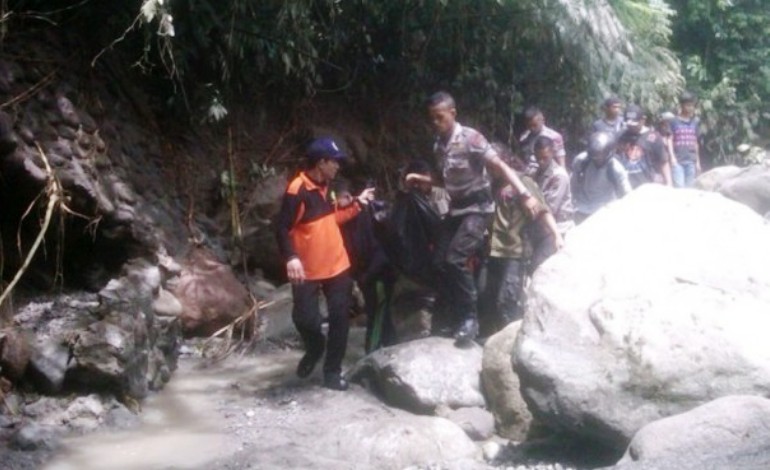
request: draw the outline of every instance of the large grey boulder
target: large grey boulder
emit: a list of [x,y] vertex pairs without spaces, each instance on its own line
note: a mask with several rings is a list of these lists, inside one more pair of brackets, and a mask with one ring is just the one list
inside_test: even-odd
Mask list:
[[[233,248],[229,262],[235,267],[249,270],[248,267],[258,266],[274,276],[285,274],[285,263],[280,255],[277,242],[271,222],[275,215],[279,212],[283,194],[286,188],[289,177],[286,172],[273,167],[261,167],[255,164],[252,169],[257,180],[253,181],[252,187],[246,194],[246,198],[241,214],[242,242]],[[217,214],[218,228],[225,235],[232,237],[232,226],[229,205],[221,205]]]
[[[448,419],[432,416],[421,416],[387,406],[360,387],[354,386],[344,394],[316,387],[302,389],[287,406],[263,406],[256,414],[272,421],[263,425],[257,421],[247,436],[251,436],[235,468],[243,468],[243,462],[249,462],[261,469],[347,469],[402,470],[412,466],[416,468],[471,469],[483,464],[479,449],[462,429]],[[267,431],[269,438],[262,438]],[[227,468],[215,465],[211,468]]]
[[707,459],[701,459],[695,462],[684,456],[671,456],[664,458],[619,463],[613,466],[604,468],[601,470],[691,470],[695,469],[700,470],[767,470],[770,466],[770,460],[766,459],[766,454],[757,455],[741,454],[739,455],[714,456]]
[[124,265],[121,277],[113,279],[99,293],[99,304],[94,310],[97,320],[78,330],[69,340],[71,355],[64,385],[83,390],[104,390],[119,396],[144,398],[150,390],[160,389],[170,378],[176,364],[181,336],[181,330],[177,318],[156,316],[153,307],[162,282],[162,271],[153,264],[137,258]]
[[694,184],[695,188],[709,191],[714,191],[725,181],[733,177],[742,171],[740,167],[732,165],[716,167],[699,175]]
[[181,331],[178,318],[155,315],[153,308],[163,279],[158,267],[144,260],[133,260],[124,266],[122,275],[111,280],[97,295],[87,294],[59,297],[55,302],[31,302],[20,309],[15,318],[21,328],[35,334],[32,353],[26,376],[35,388],[45,393],[77,392],[110,394],[121,398],[142,399],[152,390],[160,389],[169,379],[176,365],[181,337]]
[[438,406],[443,405],[452,408],[486,406],[480,388],[480,376],[482,356],[482,348],[474,343],[471,347],[461,349],[456,347],[453,340],[433,337],[408,342],[378,350],[359,361],[350,373],[351,380],[365,382],[389,403],[413,412],[431,414]]
[[60,337],[52,337],[44,336],[37,338],[33,346],[33,351],[28,370],[28,376],[32,384],[39,390],[45,393],[52,394],[60,392],[64,383],[65,376],[70,358],[70,352],[65,340]]
[[293,301],[291,283],[286,283],[275,290],[270,296],[264,307],[260,308],[259,315],[260,326],[259,327],[259,337],[262,339],[282,339],[296,335],[297,333],[293,323],[292,316]]
[[[253,307],[252,299],[248,290],[236,277],[230,266],[218,260],[211,251],[204,248],[196,247],[188,255],[184,261],[182,270],[178,277],[171,279],[168,284],[170,292],[177,298],[182,307],[179,317],[185,337],[207,337],[230,325],[241,316],[248,315]],[[246,332],[253,331],[247,325]]]
[[338,455],[348,462],[355,462],[358,468],[385,469],[402,469],[410,465],[452,461],[472,458],[478,453],[478,449],[461,428],[446,418],[410,415],[400,413],[393,416],[381,416],[375,420],[361,420],[344,424],[333,431],[320,436],[315,445],[320,455]]
[[491,438],[495,432],[495,427],[494,416],[488,411],[479,407],[467,407],[455,409],[440,407],[436,410],[437,416],[447,419],[458,426],[474,441],[484,441]]
[[532,423],[532,415],[528,409],[526,403],[521,395],[519,379],[513,368],[511,356],[514,348],[515,341],[521,326],[521,321],[516,321],[489,338],[484,345],[481,377],[484,393],[487,399],[487,403],[495,418],[495,423],[498,434],[504,437],[520,441],[526,437]]
[[770,160],[765,162],[752,165],[743,169],[731,177],[724,180],[716,187],[716,191],[728,198],[745,204],[761,215],[766,216],[770,215]]
[[46,426],[41,426],[35,423],[31,423],[23,426],[11,436],[10,443],[12,448],[25,451],[48,450],[53,450],[59,447],[59,438],[54,427]]
[[770,443],[752,453],[738,453],[718,455],[710,454],[694,460],[688,455],[673,455],[652,459],[632,461],[624,461],[610,467],[606,467],[601,470],[691,470],[695,469],[702,470],[767,470],[770,466]]
[[659,420],[645,426],[634,436],[620,464],[636,461],[651,461],[674,457],[685,458],[691,462],[692,468],[702,468],[701,463],[716,458],[743,455],[757,456],[763,453],[765,462],[770,463],[770,399],[754,396],[728,396],[713,401],[687,412]]
[[645,425],[666,416],[677,414],[722,396],[741,394],[770,395],[770,346],[765,337],[770,328],[770,225],[746,207],[711,193],[647,185],[598,212],[570,234],[565,249],[547,261],[536,272],[528,292],[527,309],[515,348],[514,364],[522,384],[522,392],[535,416],[558,428],[624,449],[634,434]]

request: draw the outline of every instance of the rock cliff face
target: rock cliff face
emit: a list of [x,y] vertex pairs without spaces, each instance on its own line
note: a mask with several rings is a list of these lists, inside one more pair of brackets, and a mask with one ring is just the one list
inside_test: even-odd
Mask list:
[[[152,306],[166,280],[172,276],[162,265],[167,252],[178,253],[186,248],[187,231],[180,203],[167,179],[169,172],[163,165],[162,137],[113,89],[89,87],[90,82],[78,75],[71,65],[60,62],[55,50],[30,44],[17,59],[0,59],[0,228],[3,277],[9,280],[20,268],[36,236],[43,229],[43,211],[50,195],[50,182],[55,179],[62,189],[63,202],[56,208],[43,244],[22,277],[24,298],[6,326],[6,331],[22,331],[31,350],[27,362],[13,371],[13,379],[26,381],[41,392],[54,394],[72,390],[107,392],[121,398],[143,398],[150,389],[161,388],[175,367],[180,331],[176,318],[157,315]],[[64,287],[68,296],[51,297],[50,291]],[[10,332],[0,336],[11,339]]]
[[[172,186],[163,183],[163,168],[155,163],[161,161],[160,140],[147,129],[138,128],[136,117],[121,109],[125,104],[110,100],[94,89],[89,99],[104,99],[93,114],[77,101],[85,96],[76,90],[84,83],[72,83],[63,71],[64,77],[26,63],[1,60],[0,65],[0,99],[5,104],[0,114],[0,170],[3,176],[0,198],[6,271],[13,271],[20,263],[18,251],[11,249],[20,220],[53,176],[61,183],[66,195],[64,203],[70,211],[54,218],[46,248],[58,256],[37,257],[29,272],[29,278],[43,288],[53,284],[58,268],[66,285],[97,290],[119,272],[124,262],[133,257],[151,255],[161,246],[177,248],[184,240],[182,214],[159,190],[172,191]],[[21,223],[23,252],[41,227],[34,211]],[[52,174],[46,172],[44,158],[50,163]]]

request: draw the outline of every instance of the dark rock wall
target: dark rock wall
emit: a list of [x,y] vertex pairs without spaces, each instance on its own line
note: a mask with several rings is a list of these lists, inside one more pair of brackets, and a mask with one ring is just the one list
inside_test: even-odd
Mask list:
[[[24,375],[15,370],[13,379],[48,394],[105,392],[117,397],[137,399],[168,382],[176,363],[180,334],[178,319],[156,315],[151,306],[168,276],[158,265],[161,256],[183,254],[189,244],[184,205],[177,191],[184,175],[179,161],[168,157],[184,146],[172,145],[159,131],[142,98],[112,66],[101,67],[97,78],[94,71],[62,59],[66,55],[44,44],[27,44],[14,48],[12,44],[0,54],[0,230],[3,279],[9,280],[16,274],[41,228],[50,177],[59,181],[64,191],[64,202],[55,213],[43,243],[18,288],[24,293],[9,329],[26,332],[31,352]],[[67,295],[53,294],[63,287]],[[198,178],[203,171],[190,169]],[[45,158],[52,171],[46,170]]]
[[164,158],[160,136],[119,95],[110,96],[114,91],[93,89],[82,91],[87,85],[76,75],[69,75],[66,65],[48,68],[30,65],[51,55],[55,56],[53,51],[31,48],[42,56],[23,60],[0,59],[0,206],[6,276],[21,264],[18,250],[13,249],[17,228],[21,225],[23,253],[40,228],[40,203],[20,224],[22,217],[45,187],[48,178],[41,153],[45,154],[56,178],[60,181],[67,194],[66,206],[73,212],[55,219],[46,241],[49,256],[38,256],[28,278],[42,287],[51,283],[58,268],[69,285],[97,290],[131,257],[148,255],[162,245],[171,250],[179,250],[185,243],[183,211],[174,195],[175,182],[167,179],[167,171],[158,164]]

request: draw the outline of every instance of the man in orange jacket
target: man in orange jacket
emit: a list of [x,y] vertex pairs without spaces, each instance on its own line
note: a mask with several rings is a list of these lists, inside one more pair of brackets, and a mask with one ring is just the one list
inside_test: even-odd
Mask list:
[[[288,278],[292,284],[293,304],[292,318],[307,350],[298,365],[296,373],[301,378],[308,377],[326,350],[324,368],[324,386],[334,390],[347,390],[348,384],[341,374],[341,364],[346,351],[349,326],[348,313],[351,298],[352,282],[349,272],[350,264],[343,242],[339,225],[358,215],[362,206],[373,198],[373,189],[367,189],[358,196],[356,202],[343,209],[336,208],[328,198],[328,185],[334,178],[345,155],[331,138],[323,137],[313,141],[306,150],[308,168],[290,182],[283,197],[282,206],[276,220],[276,233],[280,251],[285,260]],[[328,335],[324,337],[321,327],[322,321],[319,308],[319,295],[323,291],[328,309]]]

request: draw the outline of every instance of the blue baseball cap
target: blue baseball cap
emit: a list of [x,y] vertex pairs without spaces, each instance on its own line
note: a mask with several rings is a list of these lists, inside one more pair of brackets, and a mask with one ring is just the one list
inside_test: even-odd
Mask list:
[[306,153],[307,158],[313,161],[320,160],[324,158],[328,158],[338,160],[345,160],[346,155],[332,138],[328,137],[322,137],[313,140],[307,148]]
[[624,119],[627,125],[632,126],[636,126],[641,124],[644,117],[644,113],[641,107],[631,104],[626,109],[624,115]]

